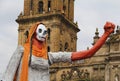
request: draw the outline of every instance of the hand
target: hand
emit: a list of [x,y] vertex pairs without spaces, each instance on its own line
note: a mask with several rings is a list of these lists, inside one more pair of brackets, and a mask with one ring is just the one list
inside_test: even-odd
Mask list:
[[104,26],[105,33],[106,33],[110,34],[114,32],[115,26],[114,24],[110,22],[106,22],[106,24]]

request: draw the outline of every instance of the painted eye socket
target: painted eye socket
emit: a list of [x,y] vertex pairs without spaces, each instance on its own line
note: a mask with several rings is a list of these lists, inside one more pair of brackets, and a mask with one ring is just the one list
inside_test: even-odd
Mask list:
[[47,33],[47,31],[44,31],[43,35],[46,35]]
[[42,31],[42,29],[39,29],[38,32],[41,33]]
[[44,34],[47,34],[47,31],[44,31]]

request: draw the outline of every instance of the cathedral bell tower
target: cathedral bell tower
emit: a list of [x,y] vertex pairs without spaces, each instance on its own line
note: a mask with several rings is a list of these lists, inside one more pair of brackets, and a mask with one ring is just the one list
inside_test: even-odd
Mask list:
[[59,51],[76,51],[77,31],[78,32],[79,30],[77,24],[74,23],[74,0],[24,0],[24,11],[20,14],[16,20],[16,21],[19,25],[18,32],[18,45],[23,45],[26,41],[27,37],[29,33],[29,29],[33,24],[37,22],[41,22],[45,24],[47,28],[48,32],[47,45],[48,43],[48,51],[56,52]]

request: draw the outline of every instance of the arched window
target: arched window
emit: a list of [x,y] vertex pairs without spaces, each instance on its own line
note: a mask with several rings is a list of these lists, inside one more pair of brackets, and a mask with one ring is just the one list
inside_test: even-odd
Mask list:
[[30,10],[32,10],[33,4],[33,0],[31,0],[30,3]]
[[119,79],[119,75],[117,74],[116,74],[114,79],[116,79],[113,81],[120,81]]
[[26,30],[24,34],[25,38],[24,42],[26,42],[27,38],[28,38],[29,32],[27,31]]
[[26,38],[28,38],[29,32],[27,30],[25,33]]
[[60,46],[59,52],[60,51],[62,51],[63,46],[61,40],[59,44]]
[[48,3],[48,13],[51,9],[51,0],[49,0]]
[[49,52],[50,52],[50,48],[49,45],[47,49],[48,51]]
[[63,10],[65,14],[66,7],[65,0],[63,0]]
[[70,17],[70,13],[69,15],[71,9],[70,8],[70,0],[68,0],[68,17]]
[[66,42],[64,47],[64,51],[66,51],[68,48],[68,43]]
[[43,13],[43,4],[44,6],[43,1],[39,1],[38,8],[39,13]]
[[64,6],[63,4],[63,10],[65,13],[66,8],[65,4]]
[[50,28],[48,28],[48,40],[50,40],[50,36],[51,32]]

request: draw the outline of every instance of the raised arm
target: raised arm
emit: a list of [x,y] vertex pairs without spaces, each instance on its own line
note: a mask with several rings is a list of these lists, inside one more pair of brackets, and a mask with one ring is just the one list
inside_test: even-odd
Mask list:
[[104,29],[105,31],[101,38],[99,39],[91,49],[83,51],[75,52],[72,53],[71,59],[72,61],[77,60],[79,60],[91,57],[92,56],[96,53],[105,42],[106,40],[112,32],[114,32],[115,25],[114,24],[110,22],[106,22],[105,26],[104,24]]

